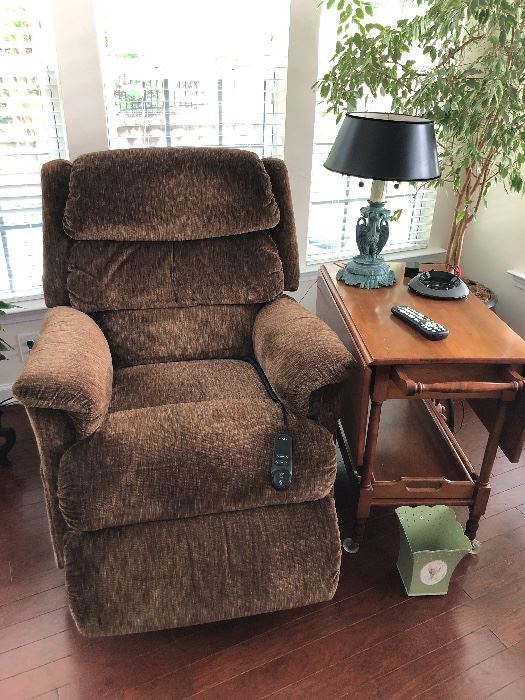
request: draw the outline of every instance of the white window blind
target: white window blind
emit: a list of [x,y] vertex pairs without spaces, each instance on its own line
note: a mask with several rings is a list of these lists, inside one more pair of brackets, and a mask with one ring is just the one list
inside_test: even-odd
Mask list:
[[[364,181],[364,187],[360,188],[358,179],[330,172],[323,166],[339,129],[333,114],[328,112],[325,101],[319,101],[316,110],[312,166],[307,256],[307,262],[311,264],[353,256],[357,251],[355,236],[355,225],[370,192],[370,181]],[[435,189],[424,186],[415,187],[407,183],[401,183],[399,189],[394,189],[393,183],[388,187],[387,206],[392,212],[398,209],[403,210],[400,219],[390,224],[390,238],[383,252],[391,252],[425,247],[428,241],[432,223],[436,194]],[[319,50],[319,77],[327,71],[335,47],[338,12],[323,7],[321,18]],[[398,19],[411,16],[418,9],[415,0],[374,0],[374,21],[394,25]],[[359,102],[358,111],[390,111],[390,98],[369,99]]]
[[0,271],[0,298],[28,297],[42,293],[42,228],[40,170],[43,163],[49,160],[66,156],[66,151],[53,41],[50,28],[49,5],[43,0],[25,0],[21,2],[8,2],[0,0]]
[[154,146],[222,146],[246,148],[264,156],[283,156],[289,17],[289,0],[273,0],[257,3],[235,0],[219,3],[214,0],[201,0],[195,3],[169,3],[159,0],[151,0],[146,5],[120,0],[101,0],[98,5],[100,26],[103,33],[105,50],[102,59],[105,100],[110,148]]

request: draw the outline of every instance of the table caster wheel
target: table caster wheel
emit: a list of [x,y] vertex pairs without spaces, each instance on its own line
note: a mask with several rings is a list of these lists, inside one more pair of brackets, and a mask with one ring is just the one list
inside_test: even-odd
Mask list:
[[470,552],[473,556],[479,554],[481,548],[481,544],[479,540],[475,539],[471,541],[472,546]]
[[345,538],[343,541],[343,548],[347,553],[354,554],[358,552],[359,550],[359,544],[353,541],[352,538]]

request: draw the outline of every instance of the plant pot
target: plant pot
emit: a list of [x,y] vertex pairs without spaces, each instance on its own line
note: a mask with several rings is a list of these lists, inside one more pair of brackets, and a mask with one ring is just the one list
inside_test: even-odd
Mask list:
[[490,309],[492,309],[496,306],[498,299],[494,292],[489,288],[483,284],[470,279],[464,281],[466,281],[469,288],[470,292],[474,294],[483,301],[486,306]]

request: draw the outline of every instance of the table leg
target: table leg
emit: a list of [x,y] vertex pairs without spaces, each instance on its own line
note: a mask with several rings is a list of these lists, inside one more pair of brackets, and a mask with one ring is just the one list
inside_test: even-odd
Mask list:
[[362,476],[359,495],[359,499],[356,518],[353,530],[352,537],[344,541],[344,548],[350,552],[357,552],[361,543],[373,500],[372,474],[375,457],[380,420],[382,402],[372,401],[368,424]]
[[479,544],[475,539],[479,524],[480,517],[484,514],[490,493],[490,487],[489,482],[503,427],[505,420],[508,404],[506,401],[500,401],[500,403],[494,424],[488,439],[478,479],[475,486],[473,500],[472,504],[469,509],[470,513],[466,526],[465,533],[468,538],[473,542],[473,546],[479,550]]

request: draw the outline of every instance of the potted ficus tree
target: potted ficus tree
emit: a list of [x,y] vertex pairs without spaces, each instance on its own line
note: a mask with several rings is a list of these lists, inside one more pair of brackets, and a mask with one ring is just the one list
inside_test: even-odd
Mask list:
[[389,96],[392,111],[434,118],[442,176],[435,184],[452,183],[455,195],[455,209],[445,262],[452,268],[459,268],[465,234],[495,182],[502,182],[509,190],[521,193],[525,191],[523,168],[525,161],[525,0],[414,0],[415,10],[413,19],[400,19],[393,27],[374,22],[372,3],[361,0],[326,0],[326,6],[340,11],[331,68],[318,83],[320,94],[339,121],[345,112],[354,110],[358,100],[368,97]]

